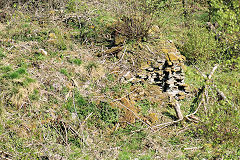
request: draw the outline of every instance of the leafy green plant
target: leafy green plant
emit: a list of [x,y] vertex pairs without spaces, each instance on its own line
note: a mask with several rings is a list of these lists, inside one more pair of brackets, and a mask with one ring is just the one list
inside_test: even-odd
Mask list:
[[[25,68],[18,68],[18,69],[12,72],[4,74],[3,77],[3,78],[10,79],[14,79],[19,78],[26,74],[27,74],[27,72]],[[10,68],[7,67],[5,68],[2,69],[9,70],[10,70]]]
[[226,0],[210,0],[209,3],[210,4],[209,9],[209,14],[210,20],[214,25],[214,23],[218,25],[217,31],[220,36],[221,39],[220,44],[222,45],[222,49],[223,51],[222,55],[224,59],[229,59],[234,58],[232,59],[239,57],[240,47],[240,40],[239,36],[240,26],[240,4],[238,0],[230,0],[232,1]]
[[26,77],[23,82],[23,85],[26,86],[27,86],[31,83],[33,83],[37,81],[31,78],[27,77]]
[[107,77],[108,80],[112,82],[113,82],[116,78],[114,74],[108,74]]
[[94,62],[90,62],[85,66],[86,70],[90,73],[89,74],[94,70],[92,69],[96,69],[98,67],[96,63]]
[[70,77],[71,75],[66,69],[62,68],[61,70],[60,68],[60,73],[64,74],[65,76]]
[[2,48],[0,48],[0,60],[6,57],[6,56]]
[[67,46],[63,39],[59,39],[58,43],[56,45],[59,50],[67,50]]
[[2,66],[1,68],[0,66],[0,70],[4,73],[6,73],[12,70],[12,67],[10,66]]
[[215,153],[220,152],[222,156],[224,153],[227,157],[227,153],[229,149],[231,150],[231,154],[236,155],[238,151],[238,148],[240,140],[239,137],[240,137],[239,132],[240,134],[239,125],[239,120],[240,114],[238,109],[234,109],[231,105],[224,103],[223,103],[215,105],[211,107],[206,116],[205,118],[204,116],[200,125],[196,127],[196,131],[197,135],[205,138],[206,142],[210,143],[214,148],[210,149]]
[[191,27],[186,34],[186,41],[183,46],[179,47],[180,50],[182,54],[192,61],[200,61],[213,60],[220,59],[220,50],[221,52],[218,42],[215,40],[214,35],[213,33],[209,32],[206,28],[198,27],[198,25],[193,23]]
[[138,103],[138,107],[139,105],[141,107],[141,111],[143,115],[147,115],[149,110],[151,107],[151,102],[150,102],[147,100],[142,100]]
[[72,63],[76,64],[77,65],[81,65],[82,64],[82,60],[77,58],[73,58],[75,59],[70,59],[69,62]]
[[[85,98],[81,96],[79,92],[75,91],[74,98],[75,99],[71,98],[69,99],[64,106],[66,109],[73,113],[75,113],[75,111],[80,119],[81,120],[85,119],[88,115],[92,114],[91,119],[89,122],[90,125],[93,124],[96,126],[108,126],[108,127],[112,126],[116,123],[118,122],[119,111],[115,108],[113,108],[108,104],[104,102],[102,102],[98,105],[94,104],[95,103],[90,102]],[[94,123],[96,122],[99,122],[99,124]],[[75,103],[75,107],[73,103],[73,101]],[[100,122],[98,121],[102,121],[102,125]]]
[[127,151],[123,151],[122,153],[121,151],[118,157],[119,160],[127,160],[131,159],[131,154]]
[[70,1],[66,4],[66,8],[68,12],[76,12],[77,10],[77,2],[78,4],[79,0],[68,0]]
[[211,20],[213,23],[217,22],[221,28],[222,29],[229,33],[237,32],[240,31],[240,14],[239,16],[240,8],[240,4],[238,0],[230,0],[232,1],[226,0],[210,0],[210,12]]
[[39,92],[37,89],[34,89],[33,92],[29,97],[31,100],[39,100],[40,97]]

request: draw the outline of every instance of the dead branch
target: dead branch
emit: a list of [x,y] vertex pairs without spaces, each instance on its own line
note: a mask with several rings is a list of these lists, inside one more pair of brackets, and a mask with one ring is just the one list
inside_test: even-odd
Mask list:
[[91,116],[93,113],[92,111],[85,119],[82,123],[81,125],[83,126],[86,122]]
[[205,78],[207,78],[207,77],[203,72],[202,73],[200,69],[193,64],[192,64],[197,71]]
[[209,81],[211,79],[214,73],[218,67],[220,65],[216,64],[210,73],[208,77]]
[[217,88],[216,85],[213,85],[213,86],[216,90],[219,97],[219,100],[227,100],[227,98],[224,93]]
[[80,126],[81,126],[82,123],[81,122],[80,118],[78,116],[76,108],[75,101],[74,91],[72,91],[73,103],[74,110],[79,122]]
[[145,45],[149,52],[153,54],[154,56],[155,54],[155,53],[151,51],[151,50],[148,45]]
[[182,120],[183,118],[182,111],[181,113],[180,105],[178,101],[176,101],[174,107],[175,111],[177,115],[178,119]]

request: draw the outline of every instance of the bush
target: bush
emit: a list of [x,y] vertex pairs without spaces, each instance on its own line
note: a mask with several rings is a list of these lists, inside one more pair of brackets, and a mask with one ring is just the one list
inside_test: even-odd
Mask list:
[[223,54],[222,54],[225,59],[228,59],[235,58],[239,57],[240,49],[240,33],[239,35],[240,27],[240,5],[239,0],[230,0],[232,1],[226,0],[210,0],[210,4],[209,9],[210,13],[210,20],[212,23],[216,23],[219,25],[218,30],[218,32],[220,32],[222,37],[222,41],[220,43],[222,46]]
[[31,11],[39,10],[40,8],[51,9],[59,9],[66,6],[67,3],[68,5],[69,0],[11,0],[13,1],[5,0],[1,0],[0,3],[0,9],[6,8],[9,7],[17,9],[15,8],[24,8],[24,10]]
[[239,0],[230,0],[232,1],[226,0],[210,0],[210,12],[211,20],[213,23],[217,22],[222,30],[223,30],[228,33],[239,32],[240,30],[240,18],[239,14],[240,10],[240,5]]
[[124,7],[120,11],[119,15],[121,15],[119,18],[118,22],[115,27],[116,34],[119,34],[126,37],[128,41],[129,40],[143,40],[147,38],[148,37],[148,33],[152,25],[153,20],[152,11],[153,6],[152,6],[150,2],[144,1],[143,0],[137,1],[132,0],[128,2],[125,2]]
[[215,40],[214,36],[215,34],[210,32],[205,28],[202,27],[195,24],[193,24],[187,32],[186,39],[186,41],[183,46],[180,47],[180,50],[182,54],[192,61],[200,61],[215,60],[221,58],[219,57],[218,57],[221,50],[220,50],[218,42]]
[[[90,125],[93,124],[97,126],[104,127],[108,127],[112,126],[116,123],[118,122],[119,112],[117,108],[113,108],[108,104],[104,102],[101,102],[97,105],[92,102],[88,101],[86,98],[82,97],[78,91],[74,91],[75,93],[74,99],[69,99],[64,105],[65,108],[69,111],[73,113],[75,113],[76,112],[80,120],[84,120],[88,115],[92,114],[91,118],[89,119],[89,123]],[[74,100],[74,105],[73,103]]]
[[[238,148],[240,144],[240,131],[239,120],[240,122],[239,114],[240,116],[239,110],[230,105],[225,103],[220,103],[222,104],[217,104],[213,106],[210,107],[208,111],[206,116],[203,116],[202,122],[196,127],[195,134],[198,134],[196,135],[205,139],[205,143],[210,145],[211,149],[214,153],[212,158],[219,158],[220,155],[226,157],[224,158],[230,157],[233,155],[237,156],[237,153],[239,157],[239,152]],[[208,148],[203,148],[206,149]]]
[[147,16],[138,16],[133,15],[129,16],[122,16],[121,20],[119,21],[118,22],[115,28],[116,32],[116,34],[119,34],[123,36],[127,37],[128,40],[143,40],[147,38],[148,37],[148,33],[150,28],[152,24],[151,22],[151,18]]

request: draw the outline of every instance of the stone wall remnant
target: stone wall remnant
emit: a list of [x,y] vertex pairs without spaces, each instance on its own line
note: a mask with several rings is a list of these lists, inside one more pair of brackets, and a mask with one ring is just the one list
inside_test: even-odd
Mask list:
[[[155,54],[151,57],[147,57],[147,60],[145,60],[141,64],[139,70],[135,75],[134,77],[129,80],[133,83],[142,82],[146,82],[152,85],[156,85],[159,86],[159,89],[166,93],[170,96],[175,98],[176,100],[180,100],[185,98],[185,97],[190,91],[189,87],[184,81],[185,76],[184,71],[186,67],[185,68],[184,62],[186,59],[183,55],[182,56],[171,41],[166,41],[168,42],[165,42],[160,45],[160,49],[155,50]],[[156,50],[159,52],[157,53],[156,54]]]

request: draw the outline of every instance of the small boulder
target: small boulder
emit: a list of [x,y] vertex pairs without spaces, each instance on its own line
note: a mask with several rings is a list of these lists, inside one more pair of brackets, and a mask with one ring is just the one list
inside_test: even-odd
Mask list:
[[48,52],[43,49],[39,49],[39,51],[42,55],[47,56],[48,53],[46,53]]

